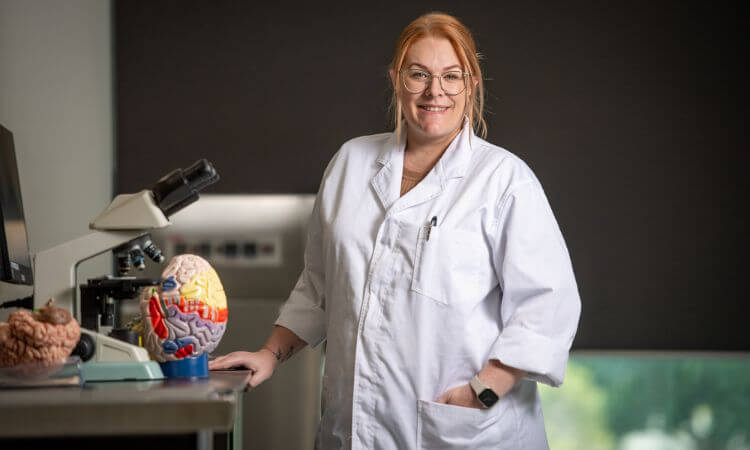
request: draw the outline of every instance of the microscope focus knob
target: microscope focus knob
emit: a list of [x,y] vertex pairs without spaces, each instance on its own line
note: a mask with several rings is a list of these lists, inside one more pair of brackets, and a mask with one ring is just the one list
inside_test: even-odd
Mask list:
[[72,351],[71,355],[75,355],[80,357],[83,362],[90,360],[95,354],[96,344],[94,338],[90,335],[86,333],[81,333],[80,339],[76,346]]

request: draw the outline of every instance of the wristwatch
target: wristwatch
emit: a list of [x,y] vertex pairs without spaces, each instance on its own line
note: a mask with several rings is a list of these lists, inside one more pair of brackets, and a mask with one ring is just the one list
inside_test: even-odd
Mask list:
[[470,385],[475,394],[477,398],[484,408],[490,408],[497,402],[499,398],[497,394],[490,388],[481,382],[481,381],[476,374],[470,381]]

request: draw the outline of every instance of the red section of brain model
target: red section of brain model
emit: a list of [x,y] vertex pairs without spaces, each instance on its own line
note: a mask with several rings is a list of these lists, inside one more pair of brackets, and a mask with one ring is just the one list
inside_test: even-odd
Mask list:
[[168,332],[165,326],[164,322],[164,318],[159,305],[159,301],[158,297],[154,293],[149,300],[149,315],[151,323],[155,333],[159,338],[164,339],[168,338]]

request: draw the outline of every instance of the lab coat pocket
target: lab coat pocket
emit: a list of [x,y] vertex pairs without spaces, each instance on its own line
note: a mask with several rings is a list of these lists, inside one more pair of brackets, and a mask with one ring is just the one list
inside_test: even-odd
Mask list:
[[428,226],[420,228],[417,244],[414,269],[411,286],[412,290],[441,304],[447,305],[453,302],[460,302],[460,299],[473,297],[478,287],[477,278],[479,261],[473,251],[472,237],[470,233],[462,230]]
[[514,425],[508,412],[507,402],[502,401],[489,409],[477,409],[439,403],[430,401],[418,400],[417,449],[494,449],[511,448],[512,438],[512,432]]

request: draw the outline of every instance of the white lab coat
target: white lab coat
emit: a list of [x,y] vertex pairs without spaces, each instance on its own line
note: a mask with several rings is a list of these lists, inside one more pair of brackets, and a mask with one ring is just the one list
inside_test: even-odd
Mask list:
[[[317,196],[309,229],[304,270],[275,323],[288,328],[313,347],[327,340],[322,396],[323,412],[315,447],[325,449],[543,449],[548,448],[536,381],[555,386],[561,384],[580,312],[580,300],[567,248],[541,186],[531,169],[516,156],[475,136],[468,122],[427,176],[401,198],[400,193],[405,141],[390,133],[355,138],[344,144],[328,165]],[[435,399],[446,390],[468,382],[490,358],[530,373],[491,409],[483,410],[436,403]],[[437,222],[426,239],[427,225],[434,216]]]

